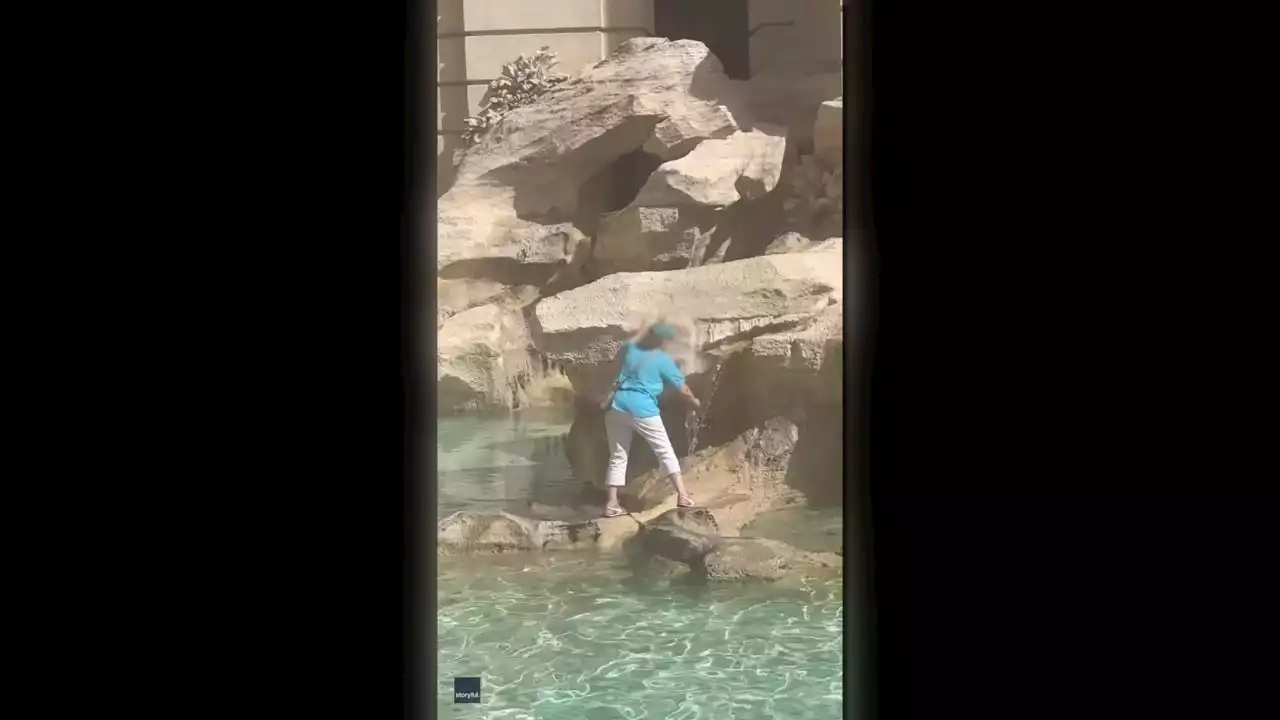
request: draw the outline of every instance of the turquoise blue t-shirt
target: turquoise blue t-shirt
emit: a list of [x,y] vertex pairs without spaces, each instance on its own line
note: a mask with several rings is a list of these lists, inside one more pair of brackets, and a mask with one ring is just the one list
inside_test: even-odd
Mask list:
[[676,389],[684,386],[685,378],[673,360],[666,352],[660,349],[645,350],[630,342],[622,345],[623,361],[619,377],[620,381],[611,408],[628,413],[637,418],[647,418],[659,415],[658,399],[666,385]]

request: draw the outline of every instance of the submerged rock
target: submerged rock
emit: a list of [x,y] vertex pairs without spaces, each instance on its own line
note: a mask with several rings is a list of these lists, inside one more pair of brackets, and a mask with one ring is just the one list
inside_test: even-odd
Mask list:
[[[718,535],[719,523],[710,511],[704,508],[670,510],[647,522],[640,532],[625,543],[624,548],[631,567],[638,579],[651,580],[662,577],[699,582],[719,582],[745,580],[775,581],[801,570],[818,566],[839,567],[839,557],[829,553],[809,553],[779,541],[761,538],[727,537]],[[679,571],[681,564],[687,571]]]
[[781,579],[791,572],[803,568],[806,553],[783,542],[761,538],[721,538],[710,552],[701,558],[701,572],[708,581],[725,581],[754,579],[771,581]]
[[688,564],[693,563],[712,550],[716,542],[716,536],[704,534],[675,525],[660,524],[645,526],[638,535],[627,542],[638,543],[643,547],[645,554],[661,557]]
[[718,539],[719,526],[710,512],[700,508],[674,508],[652,519],[622,545],[635,578],[646,581],[688,575],[693,567],[699,565],[702,557],[711,551]]
[[533,520],[502,511],[494,512],[460,511],[439,521],[437,535],[437,552],[442,555],[477,553],[501,553],[546,550],[565,550],[592,547],[601,533],[596,521],[570,522]]

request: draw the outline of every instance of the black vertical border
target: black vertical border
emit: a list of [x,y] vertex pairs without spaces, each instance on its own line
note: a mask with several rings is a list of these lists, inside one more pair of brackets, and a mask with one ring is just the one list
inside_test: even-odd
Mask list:
[[[872,181],[871,144],[873,128],[873,86],[871,82],[872,41],[871,0],[842,0],[841,11],[843,54],[842,95],[845,99],[843,192],[846,200],[845,278],[855,286],[856,310],[852,325],[846,322],[846,342],[855,354],[851,364],[847,351],[844,360],[845,512],[845,620],[849,621],[851,605],[855,614],[856,638],[844,632],[845,682],[844,703],[846,717],[869,719],[879,716],[875,657],[877,617],[874,589],[874,540],[870,486],[875,479],[870,461],[878,447],[873,429],[881,419],[876,410],[873,380],[875,371],[879,313],[879,256],[871,198]],[[850,578],[853,586],[853,601],[849,601]]]
[[435,386],[424,370],[436,347],[435,326],[427,320],[435,315],[435,296],[429,287],[429,261],[436,253],[436,158],[430,144],[436,134],[436,88],[434,74],[425,72],[435,44],[437,9],[435,0],[408,0],[406,7],[404,114],[404,192],[401,247],[401,341],[403,402],[403,495],[404,501],[403,532],[405,543],[402,599],[404,675],[403,683],[405,718],[409,720],[434,716],[437,674],[434,638],[436,558],[434,533],[428,532],[436,503],[434,483],[426,482],[436,464],[434,443],[424,441],[435,434],[435,415],[428,411]]

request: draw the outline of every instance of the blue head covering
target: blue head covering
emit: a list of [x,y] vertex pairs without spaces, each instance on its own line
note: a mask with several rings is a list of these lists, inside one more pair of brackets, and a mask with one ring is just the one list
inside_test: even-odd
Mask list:
[[676,333],[675,327],[667,323],[657,323],[652,327],[651,331],[653,335],[663,340],[674,340]]

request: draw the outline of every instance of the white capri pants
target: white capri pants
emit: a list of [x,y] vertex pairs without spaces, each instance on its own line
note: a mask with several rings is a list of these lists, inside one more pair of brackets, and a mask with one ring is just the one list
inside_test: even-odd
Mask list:
[[639,433],[647,442],[657,459],[664,476],[680,472],[679,461],[674,451],[660,416],[645,418],[637,418],[626,412],[610,409],[605,416],[606,432],[611,451],[606,478],[607,485],[620,487],[625,485],[625,481],[629,450],[634,433]]

